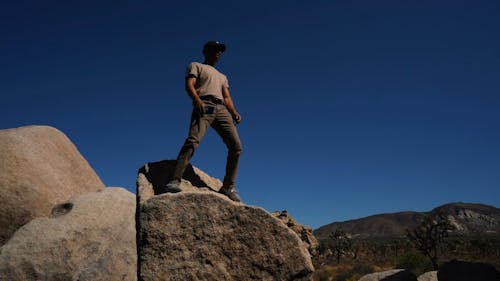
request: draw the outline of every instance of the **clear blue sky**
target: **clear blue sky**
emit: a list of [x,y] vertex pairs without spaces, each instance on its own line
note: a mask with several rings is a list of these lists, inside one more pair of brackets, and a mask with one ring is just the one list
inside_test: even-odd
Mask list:
[[[0,2],[0,129],[36,124],[51,125],[67,133],[107,186],[121,186],[135,192],[136,172],[144,163],[175,158],[187,134],[191,105],[183,87],[184,71],[189,62],[202,60],[201,47],[208,40],[224,41],[229,48],[217,67],[230,78],[232,96],[244,120],[239,127],[244,146],[240,169],[238,189],[244,201],[271,211],[286,209],[301,222],[315,228],[331,222],[357,218],[377,213],[407,210],[427,211],[441,204],[456,201],[500,205],[500,1],[148,1],[31,1],[18,0]],[[226,149],[216,134],[210,131],[191,162],[217,178],[223,177]]]

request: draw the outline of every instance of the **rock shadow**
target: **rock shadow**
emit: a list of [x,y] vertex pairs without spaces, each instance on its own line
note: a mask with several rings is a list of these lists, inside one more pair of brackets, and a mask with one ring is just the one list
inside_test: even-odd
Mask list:
[[[172,178],[176,163],[176,160],[163,160],[161,161],[148,163],[139,169],[138,173],[142,173],[153,186],[154,195],[165,193],[165,186]],[[195,172],[192,165],[190,163],[185,170],[183,175],[183,179],[190,181],[192,185],[201,188],[206,188],[212,191],[215,191],[202,180]]]

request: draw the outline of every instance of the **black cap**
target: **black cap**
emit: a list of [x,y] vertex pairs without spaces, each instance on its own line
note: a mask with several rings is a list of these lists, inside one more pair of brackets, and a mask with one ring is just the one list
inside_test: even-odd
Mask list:
[[204,45],[203,50],[204,53],[208,48],[213,48],[219,51],[224,52],[226,49],[226,45],[220,42],[216,41],[209,41]]

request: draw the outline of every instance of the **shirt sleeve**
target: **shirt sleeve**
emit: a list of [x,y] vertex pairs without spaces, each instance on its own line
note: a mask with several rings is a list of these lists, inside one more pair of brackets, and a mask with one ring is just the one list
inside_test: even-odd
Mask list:
[[223,83],[223,87],[229,88],[229,85],[228,81],[227,76],[224,75]]
[[190,63],[187,68],[186,71],[186,77],[192,76],[198,78],[199,76],[199,67],[195,64],[197,63]]

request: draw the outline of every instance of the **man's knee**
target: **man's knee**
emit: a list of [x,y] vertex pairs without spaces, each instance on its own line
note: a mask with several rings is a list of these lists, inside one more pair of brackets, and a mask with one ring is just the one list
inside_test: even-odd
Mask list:
[[243,149],[241,143],[239,142],[235,142],[229,149],[229,153],[233,155],[238,156],[242,153]]
[[200,142],[199,139],[193,137],[189,137],[185,140],[184,145],[185,147],[189,147],[195,149],[199,146]]

